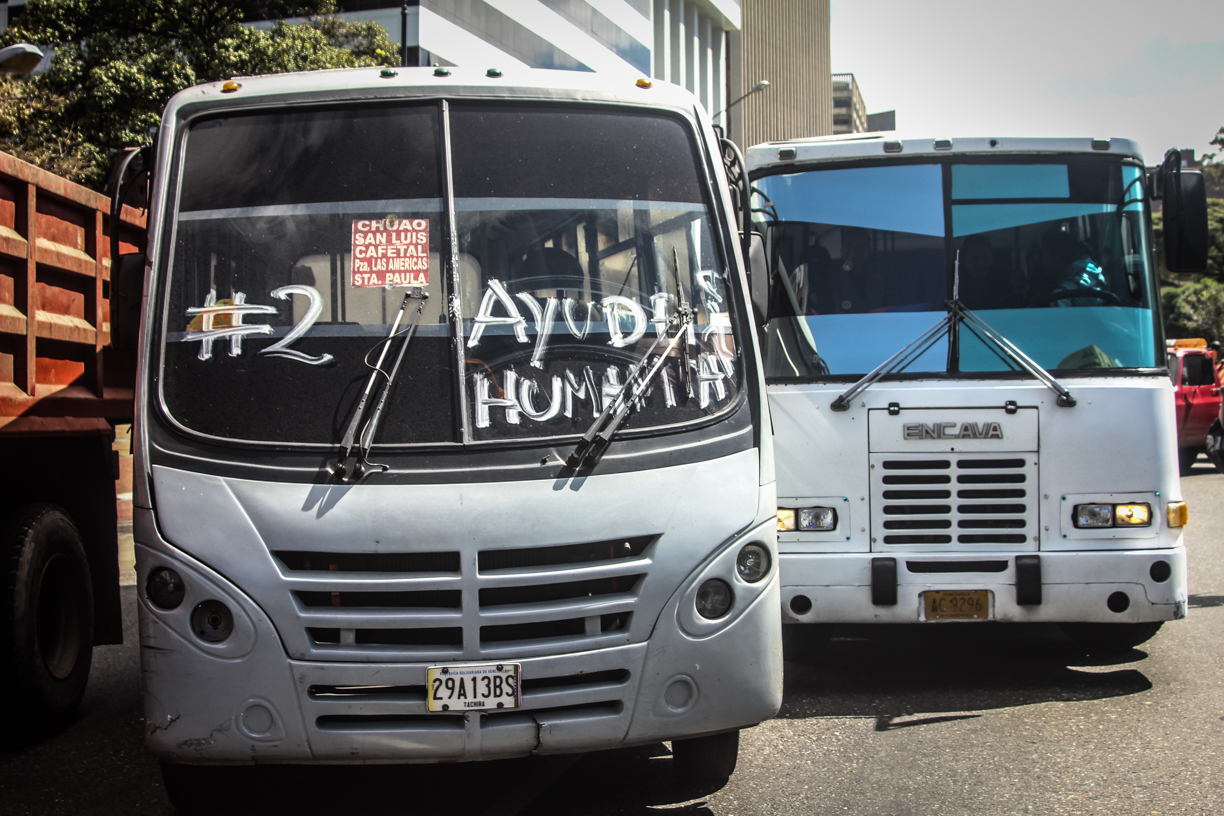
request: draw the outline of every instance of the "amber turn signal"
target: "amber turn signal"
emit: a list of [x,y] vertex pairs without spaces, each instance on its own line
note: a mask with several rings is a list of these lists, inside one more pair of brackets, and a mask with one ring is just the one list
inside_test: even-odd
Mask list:
[[1169,502],[1167,506],[1167,523],[1170,528],[1177,528],[1185,526],[1188,522],[1188,507],[1185,502],[1178,501],[1174,502]]

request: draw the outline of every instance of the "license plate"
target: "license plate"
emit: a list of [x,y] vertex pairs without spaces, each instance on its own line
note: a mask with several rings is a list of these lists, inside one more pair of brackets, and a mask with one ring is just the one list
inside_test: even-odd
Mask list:
[[960,590],[958,591],[927,591],[923,594],[926,621],[949,620],[989,620],[989,592],[985,590]]
[[427,697],[428,711],[435,712],[492,709],[512,709],[520,706],[521,700],[519,685],[520,664],[510,663],[442,666],[429,667],[427,671]]

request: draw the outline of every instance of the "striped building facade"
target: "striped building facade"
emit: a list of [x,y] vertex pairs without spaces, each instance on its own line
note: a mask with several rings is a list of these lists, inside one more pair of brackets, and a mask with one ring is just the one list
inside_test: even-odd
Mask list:
[[[405,27],[400,6],[384,0],[340,0],[342,17],[381,22],[395,42],[407,41],[411,63],[422,65],[478,64],[489,67],[519,66],[601,72],[633,79],[646,75],[686,87],[742,147],[768,140],[832,133],[832,103],[829,58],[829,0],[428,0],[409,0]],[[735,102],[761,79],[769,79],[769,89]]]

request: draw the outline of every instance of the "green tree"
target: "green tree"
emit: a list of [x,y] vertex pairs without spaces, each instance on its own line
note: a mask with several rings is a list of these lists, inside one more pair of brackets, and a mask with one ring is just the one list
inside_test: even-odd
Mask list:
[[[114,159],[122,149],[145,142],[172,94],[195,84],[239,76],[394,63],[398,49],[377,23],[349,23],[334,17],[335,0],[139,0],[30,0],[13,26],[0,36],[0,46],[23,41],[55,49],[50,70],[33,78],[0,80],[0,147],[28,161],[101,190]],[[304,17],[305,24],[278,23],[264,30],[244,25],[247,21],[282,17]]]
[[1224,286],[1212,279],[1205,278],[1197,282],[1177,287],[1170,287],[1162,290],[1162,302],[1167,336],[1171,338],[1201,337],[1210,342],[1224,340]]
[[[1218,188],[1224,186],[1224,156],[1219,152],[1202,154],[1202,169],[1210,184]],[[1224,151],[1224,127],[1221,127],[1210,143]]]

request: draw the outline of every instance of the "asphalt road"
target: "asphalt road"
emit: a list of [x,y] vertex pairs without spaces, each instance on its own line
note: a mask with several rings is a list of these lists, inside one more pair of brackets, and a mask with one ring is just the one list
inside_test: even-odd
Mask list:
[[[1224,479],[1203,462],[1181,483],[1190,508],[1190,617],[1170,624],[1150,643],[1109,661],[1090,660],[1052,627],[961,626],[847,629],[833,642],[818,667],[788,663],[783,710],[778,718],[742,734],[739,769],[726,787],[716,791],[678,790],[666,746],[569,758],[444,766],[258,769],[233,778],[220,794],[224,812],[363,814],[410,813],[482,816],[675,813],[726,816],[761,814],[849,814],[907,816],[914,814],[1224,814],[1224,493]],[[171,814],[156,762],[143,752],[133,587],[125,587],[126,644],[96,649],[92,680],[78,721],[62,734],[34,743],[0,742],[0,814]]]

